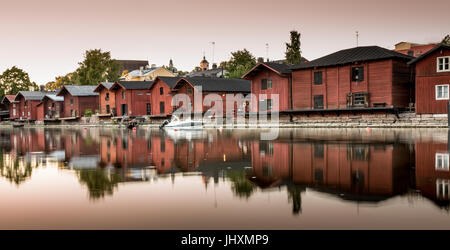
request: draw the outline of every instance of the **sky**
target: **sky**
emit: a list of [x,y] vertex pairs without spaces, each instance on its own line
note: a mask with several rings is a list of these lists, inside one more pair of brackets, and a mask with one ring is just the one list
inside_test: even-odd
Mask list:
[[[29,73],[31,80],[39,84],[44,84],[58,76],[74,71],[81,60],[86,50],[100,48],[105,51],[110,51],[113,59],[148,60],[150,64],[167,65],[171,57],[178,70],[190,71],[199,64],[204,53],[209,62],[219,62],[230,59],[230,52],[246,48],[256,57],[266,57],[266,44],[269,44],[268,57],[273,60],[284,58],[285,44],[289,39],[289,30],[298,30],[301,34],[302,57],[312,60],[339,50],[356,46],[356,36],[354,32],[359,31],[359,46],[376,45],[392,49],[397,42],[406,41],[419,43],[438,42],[450,31],[448,16],[450,1],[446,0],[274,0],[168,0],[161,1],[151,0],[71,0],[0,0],[0,73],[15,65]],[[215,42],[214,61],[213,56],[212,42]]]

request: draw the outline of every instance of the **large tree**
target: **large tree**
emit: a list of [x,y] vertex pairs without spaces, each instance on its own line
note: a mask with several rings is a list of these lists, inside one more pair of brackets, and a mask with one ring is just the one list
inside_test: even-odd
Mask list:
[[0,76],[0,95],[2,96],[8,94],[16,94],[20,91],[32,91],[40,89],[35,82],[31,82],[29,75],[21,69],[15,66],[4,71]]
[[101,49],[95,49],[93,50],[89,50],[85,52],[85,57],[83,61],[79,63],[79,67],[74,73],[71,80],[78,85],[96,85],[101,82],[106,82],[104,81],[112,82],[117,81],[120,76],[120,67],[119,63],[111,58],[110,52],[102,52]]
[[301,55],[300,44],[301,46],[300,37],[300,33],[294,30],[290,32],[290,43],[286,43],[286,49],[285,56],[287,63],[294,64],[298,64],[300,63],[302,58]]
[[450,35],[446,35],[441,42],[443,44],[450,45]]
[[247,50],[245,49],[241,50],[239,50],[231,53],[232,55],[231,59],[227,62],[226,63],[225,65],[227,72],[225,76],[229,78],[240,78],[254,66],[257,64],[255,57]]
[[49,82],[46,84],[45,85],[45,89],[48,91],[53,91],[59,89],[64,85],[73,84],[72,77],[73,73],[68,73],[67,75],[61,76],[56,77],[54,81]]

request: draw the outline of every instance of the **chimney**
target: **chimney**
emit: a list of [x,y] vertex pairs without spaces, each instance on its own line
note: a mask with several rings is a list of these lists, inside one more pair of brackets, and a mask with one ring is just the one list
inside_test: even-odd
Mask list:
[[144,67],[142,66],[140,66],[139,72],[140,70],[140,75],[143,75],[143,71]]
[[217,65],[218,64],[214,63],[213,62],[212,69],[217,69]]

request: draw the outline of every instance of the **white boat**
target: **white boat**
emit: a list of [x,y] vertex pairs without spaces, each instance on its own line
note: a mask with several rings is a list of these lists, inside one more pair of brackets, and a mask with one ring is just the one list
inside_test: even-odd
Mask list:
[[180,120],[176,115],[173,115],[171,120],[170,122],[166,120],[160,127],[160,128],[173,129],[181,129],[179,130],[186,129],[190,129],[188,130],[197,129],[202,129],[203,127],[203,122],[201,121],[196,121],[189,119],[184,120]]

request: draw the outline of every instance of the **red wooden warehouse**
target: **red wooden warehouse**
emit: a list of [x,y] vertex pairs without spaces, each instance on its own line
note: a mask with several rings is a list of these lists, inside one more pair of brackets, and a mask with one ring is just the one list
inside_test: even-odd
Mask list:
[[40,104],[45,95],[53,92],[33,91],[18,91],[20,92],[16,95],[15,100],[20,108],[18,108],[19,112],[18,117],[23,120],[36,120],[37,118],[37,105]]
[[64,85],[56,95],[58,96],[64,97],[64,101],[63,114],[61,117],[67,118],[72,116],[74,118],[84,116],[85,112],[89,110],[93,113],[99,109],[99,102],[98,93],[94,92],[96,86],[84,85],[79,86],[77,85]]
[[410,107],[414,101],[414,88],[411,68],[407,64],[413,57],[376,46],[367,46],[342,50],[306,63],[303,63],[292,68],[292,109],[296,112],[308,112],[320,110],[336,112],[352,110],[383,110],[387,111]]
[[53,93],[54,94],[46,94],[43,98],[41,102],[37,105],[37,121],[42,121],[45,119],[52,119],[59,118],[63,112],[64,104],[64,98]]
[[[272,108],[273,95],[277,93],[279,100],[279,111],[283,111],[292,109],[291,80],[291,70],[290,68],[292,65],[273,62],[267,62],[265,63],[259,63],[243,76],[244,79],[251,80],[251,90],[252,94],[255,94],[258,100],[257,104],[252,107],[254,113],[261,107],[267,107],[270,111]],[[258,104],[266,102],[266,104],[262,106]],[[261,94],[265,94],[266,96],[261,96]]]
[[446,45],[439,45],[412,61],[408,64],[415,65],[416,102],[416,114],[432,114],[447,113],[447,103],[449,99],[450,69],[450,46]]
[[15,95],[5,95],[1,103],[2,104],[4,109],[9,112],[9,119],[13,120],[19,117],[20,109],[19,111],[19,106],[17,101],[15,101]]
[[134,117],[139,116],[150,115],[151,111],[150,100],[150,92],[149,88],[153,82],[151,81],[121,81],[115,83],[110,89],[114,94],[116,98],[115,102],[116,106],[117,116],[129,116]]
[[[221,99],[223,107],[223,114],[226,115],[226,102],[227,94],[233,94],[231,95],[241,94],[245,96],[251,92],[251,82],[247,80],[241,79],[213,78],[205,77],[193,77],[189,78],[180,78],[173,88],[174,94],[182,93],[187,95],[189,98],[191,109],[194,113],[201,113],[209,110],[216,103],[213,101],[211,106],[205,105],[205,97],[210,94],[215,94],[218,102]],[[245,104],[241,107],[237,107],[235,102],[234,112],[246,109]],[[197,102],[195,99],[197,93],[200,98]],[[181,105],[179,102],[178,107]],[[202,92],[200,94],[200,88]]]
[[115,83],[105,82],[101,82],[93,91],[99,93],[99,101],[100,111],[99,109],[100,114],[106,115],[110,115],[114,116],[118,113],[116,111],[115,98],[115,92],[111,91],[110,89],[114,84]]
[[172,98],[171,89],[180,78],[181,77],[156,77],[153,83],[150,87],[151,95],[151,113],[152,117],[156,116],[160,116],[164,117],[172,113],[173,109],[171,104]]

